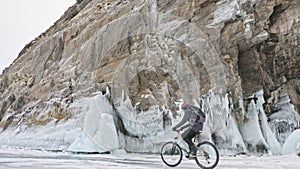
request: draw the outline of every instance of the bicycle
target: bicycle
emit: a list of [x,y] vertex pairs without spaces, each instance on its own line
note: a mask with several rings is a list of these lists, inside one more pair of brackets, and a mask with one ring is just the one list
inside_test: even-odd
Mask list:
[[[195,159],[196,162],[199,167],[203,169],[212,169],[216,167],[219,161],[219,153],[215,145],[210,142],[206,141],[201,142],[197,144],[196,143],[194,138],[193,142],[197,148],[196,154],[194,155],[188,155],[189,154],[187,150],[188,148],[184,141],[180,132],[178,131],[177,130],[177,135],[174,139],[174,141],[171,141],[167,142],[162,146],[160,154],[162,160],[166,165],[171,167],[175,167],[180,164],[182,160],[183,153],[182,150],[189,156],[185,156],[189,159]],[[179,141],[184,142],[185,147],[187,147],[187,148],[180,146]]]

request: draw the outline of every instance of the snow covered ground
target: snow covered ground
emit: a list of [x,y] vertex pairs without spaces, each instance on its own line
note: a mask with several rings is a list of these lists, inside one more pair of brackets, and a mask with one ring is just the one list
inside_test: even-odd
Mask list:
[[[63,169],[67,168],[72,169],[80,169],[84,168],[95,169],[110,169],[114,168],[123,169],[127,168],[134,169],[167,169],[171,167],[165,166],[161,160],[159,155],[123,154],[101,154],[93,155],[75,154],[60,152],[58,153],[32,150],[10,149],[0,149],[0,169],[32,169],[36,168],[43,169]],[[264,156],[260,157],[254,156],[246,156],[242,155],[237,157],[229,156],[221,156],[219,164],[216,168],[219,169],[258,169],[256,168],[265,169],[300,169],[300,157],[295,155],[283,156]],[[197,168],[196,163],[192,160],[184,159],[178,168],[185,169]]]

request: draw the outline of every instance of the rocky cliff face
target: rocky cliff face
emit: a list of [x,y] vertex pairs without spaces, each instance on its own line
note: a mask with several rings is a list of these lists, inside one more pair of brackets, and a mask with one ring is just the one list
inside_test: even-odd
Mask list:
[[[183,99],[191,103],[195,102],[208,112],[219,111],[213,116],[221,118],[230,117],[228,121],[221,119],[223,127],[234,129],[234,133],[238,133],[241,127],[241,140],[236,143],[229,138],[233,133],[223,134],[214,120],[208,123],[216,129],[209,132],[212,139],[222,148],[232,144],[239,151],[259,149],[263,151],[269,148],[270,142],[253,143],[247,139],[245,124],[251,120],[249,105],[258,103],[243,98],[253,97],[259,90],[258,97],[265,99],[256,107],[258,113],[264,111],[269,117],[280,110],[280,99],[288,97],[288,104],[294,104],[294,112],[300,111],[300,58],[299,54],[300,32],[300,0],[275,0],[271,1],[257,0],[214,0],[174,0],[107,0],[103,1],[91,0],[78,1],[47,31],[25,46],[11,66],[4,71],[0,77],[0,126],[3,130],[16,128],[21,126],[32,127],[46,126],[51,123],[65,123],[76,117],[78,113],[74,108],[75,101],[88,97],[99,91],[106,93],[110,91],[108,99],[119,116],[115,121],[119,134],[123,135],[120,140],[128,139],[127,137],[140,138],[152,136],[167,128],[169,119],[176,116],[178,107],[174,102]],[[171,118],[165,114],[156,116],[154,122],[151,115],[148,120],[138,124],[136,115],[148,116],[143,112],[163,112],[167,110],[172,112]],[[271,128],[277,139],[282,145],[286,136],[282,136],[278,130],[279,123],[292,121],[283,119],[278,122],[278,118],[272,118]],[[147,127],[141,133],[129,128],[134,125],[138,128],[151,124],[163,124],[161,128],[146,131]],[[299,125],[295,115],[295,120],[284,133],[290,133]],[[123,143],[124,147],[133,151],[141,151]],[[130,100],[131,107],[124,108],[125,100]],[[219,97],[214,103],[210,102],[213,94]],[[263,134],[266,130],[259,124]],[[146,140],[139,140],[137,145]],[[214,109],[207,105],[215,105]]]

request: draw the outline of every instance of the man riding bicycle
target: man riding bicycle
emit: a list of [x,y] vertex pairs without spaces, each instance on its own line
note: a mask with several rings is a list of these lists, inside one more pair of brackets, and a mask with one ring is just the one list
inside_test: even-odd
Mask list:
[[[192,140],[196,135],[197,134],[202,131],[203,126],[203,122],[204,124],[206,118],[205,115],[200,108],[197,107],[189,104],[183,103],[181,106],[182,110],[184,111],[184,115],[181,121],[177,125],[172,128],[174,131],[180,130],[182,130],[186,128],[189,128],[181,135],[183,136],[183,140],[188,144],[190,150],[189,154],[194,155],[196,154],[197,149],[193,143]],[[189,122],[186,124],[184,123]]]

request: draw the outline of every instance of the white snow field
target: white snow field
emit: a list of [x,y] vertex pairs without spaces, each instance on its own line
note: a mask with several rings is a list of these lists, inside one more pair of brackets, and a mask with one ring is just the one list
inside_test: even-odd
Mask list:
[[[93,169],[110,169],[114,168],[123,169],[168,169],[169,167],[163,164],[158,154],[144,155],[146,154],[129,154],[120,152],[115,154],[74,154],[62,152],[54,153],[56,152],[39,151],[35,150],[13,149],[0,149],[0,169],[67,169],[80,169],[84,168]],[[294,154],[293,155],[283,156],[247,156],[243,155],[239,156],[221,156],[220,161],[216,169],[271,169],[300,169],[300,158]],[[198,168],[194,160],[190,160],[184,159],[177,168],[186,169]]]

